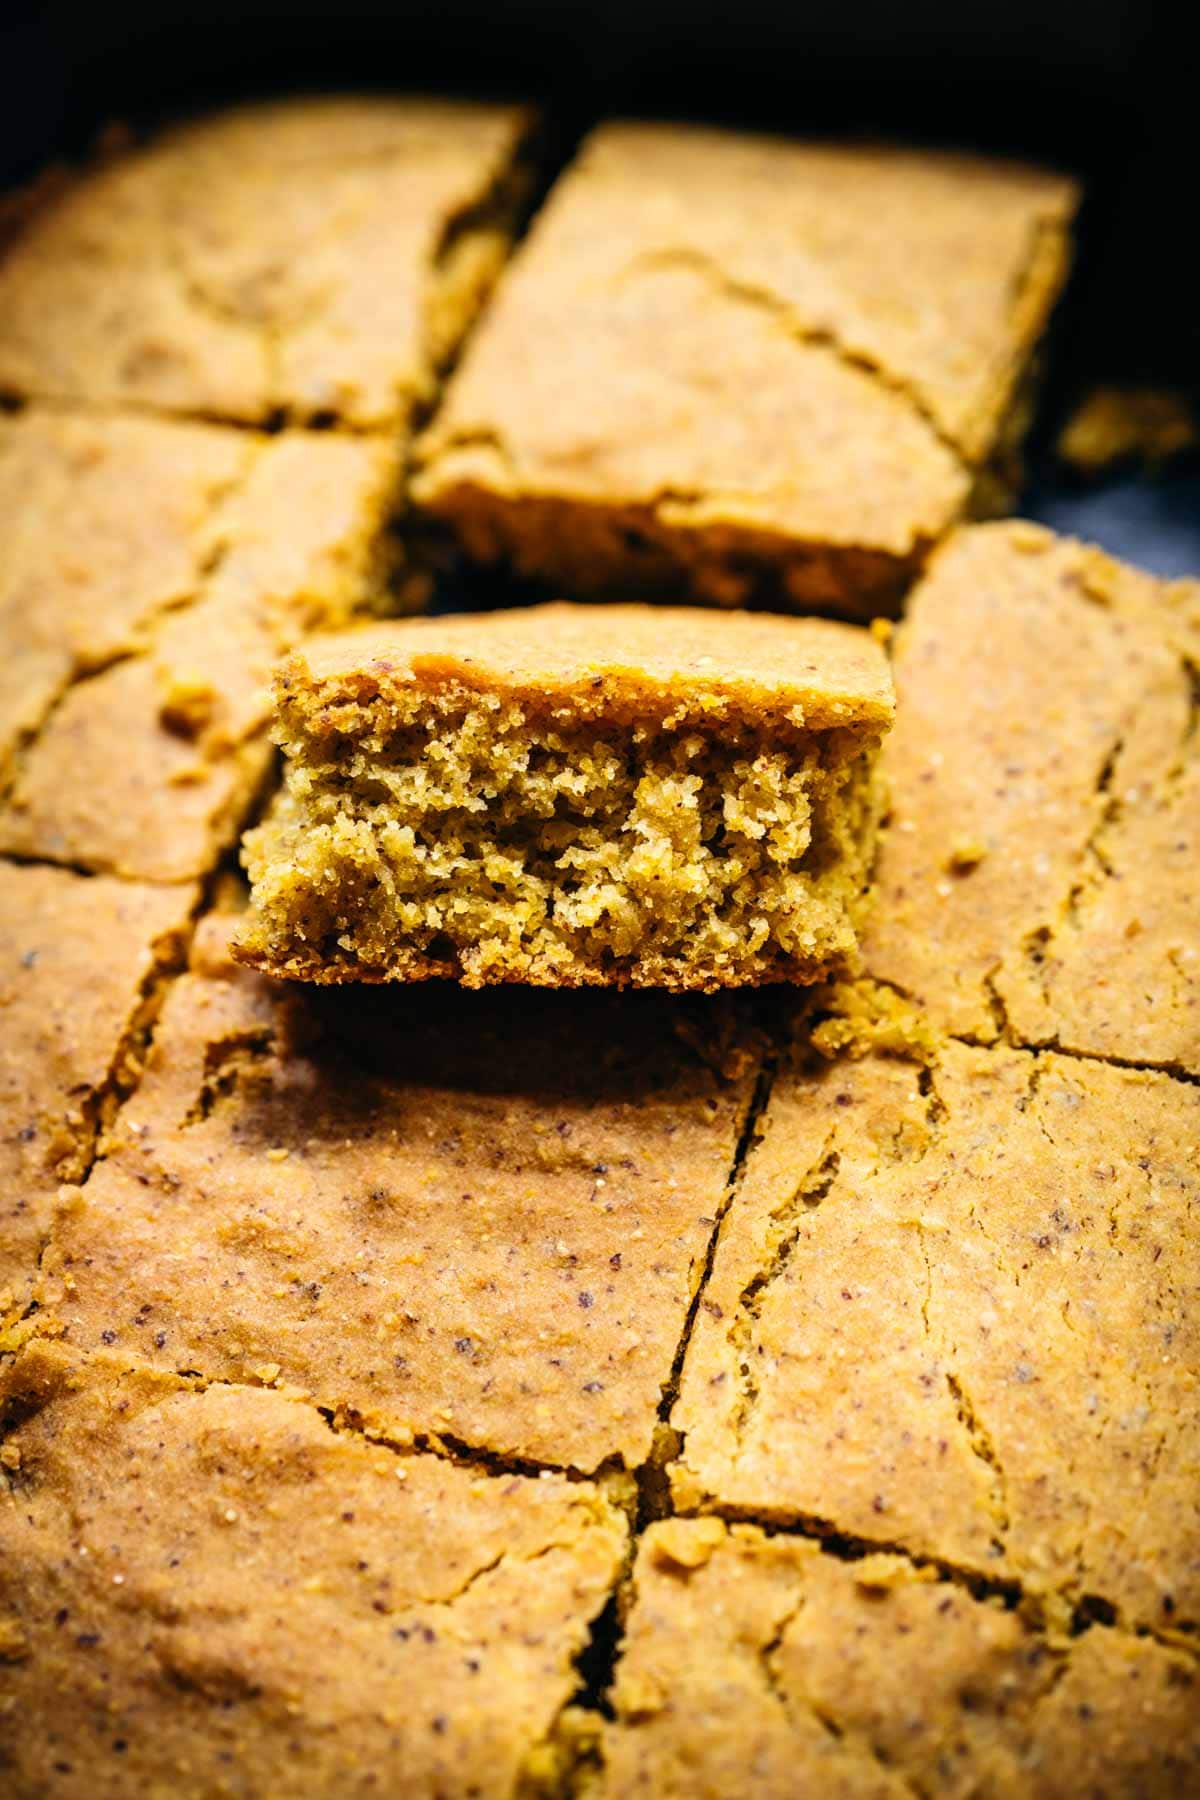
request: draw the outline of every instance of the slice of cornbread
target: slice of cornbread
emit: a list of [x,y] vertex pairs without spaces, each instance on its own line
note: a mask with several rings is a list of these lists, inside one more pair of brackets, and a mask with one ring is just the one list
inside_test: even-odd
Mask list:
[[191,887],[156,888],[56,869],[0,862],[0,1329],[27,1299],[60,1184],[78,1180],[90,1165],[98,1133],[111,1118],[122,1092],[137,1080],[147,1027],[155,1014],[163,974],[182,960],[182,942],[197,895]]
[[526,180],[519,155],[530,121],[520,109],[360,96],[255,105],[172,130],[142,148],[114,153],[77,177],[47,181],[24,210],[0,255],[0,390],[12,396],[130,405],[248,423],[326,419],[358,428],[403,425],[434,395],[438,373],[470,324],[506,254]]
[[897,598],[924,553],[965,510],[990,508],[1014,487],[1015,448],[1027,422],[1029,365],[1067,267],[1075,185],[1057,174],[1013,164],[881,146],[799,144],[679,126],[603,124],[556,187],[482,323],[425,445],[417,499],[452,526],[472,556],[547,577],[576,593],[665,590],[732,604],[760,591],[777,603],[836,607],[860,617]]
[[65,1191],[38,1290],[40,1323],[83,1351],[105,1348],[166,1371],[194,1370],[211,1379],[254,1381],[265,1367],[394,1440],[446,1438],[501,1455],[592,1470],[615,1459],[632,1469],[646,1457],[753,1091],[762,1049],[731,995],[706,1002],[655,995],[425,987],[413,991],[295,988],[235,967],[226,954],[231,919],[212,915],[199,928],[192,970],[169,991],[141,1085],[108,1133],[108,1153],[81,1190]]
[[640,1540],[609,1720],[599,1726],[600,1794],[611,1800],[652,1795],[677,1799],[749,1792],[773,1800],[811,1794],[843,1800],[911,1800],[911,1796],[1035,1795],[1057,1800],[1083,1794],[1166,1800],[1192,1790],[1200,1754],[1200,1673],[1191,1654],[1131,1633],[1096,1626],[1075,1637],[1049,1633],[1000,1601],[892,1555],[843,1560],[808,1540],[723,1524],[712,1517],[655,1523]]
[[184,880],[205,872],[237,834],[272,761],[265,730],[274,661],[310,629],[338,627],[386,602],[389,572],[386,528],[399,480],[400,451],[387,437],[292,431],[270,435],[163,420],[75,417],[35,409],[0,425],[0,524],[9,550],[0,579],[0,621],[10,665],[0,676],[0,851],[148,880]]
[[871,768],[893,706],[885,657],[868,633],[832,623],[658,609],[561,605],[470,617],[417,621],[339,636],[296,653],[279,674],[277,736],[287,756],[286,792],[272,817],[246,840],[254,903],[238,954],[273,973],[321,981],[459,978],[470,986],[500,981],[702,988],[821,976],[852,950],[879,806]]
[[684,1442],[673,1474],[677,1498],[771,1521],[822,1521],[854,1538],[908,1550],[984,1576],[1014,1579],[1060,1621],[1095,1594],[1131,1626],[1193,1631],[1200,1620],[1200,1416],[1195,1403],[1200,1255],[1192,1222],[1200,1192],[1200,1087],[1167,1075],[1076,1057],[946,1042],[922,1060],[871,1053],[823,1064],[803,1043],[777,1081],[736,1202],[728,1211],[688,1352],[673,1422]]
[[871,973],[918,1002],[939,1029],[986,1042],[999,1036],[1200,1074],[1200,581],[1160,581],[1084,545],[1017,521],[968,529],[939,551],[896,636],[897,723],[880,759],[891,804],[877,859],[878,898],[864,931],[864,953]]
[[0,1759],[10,1794],[181,1794],[512,1796],[578,1683],[576,1661],[619,1569],[628,1531],[623,1516],[592,1483],[490,1474],[431,1455],[403,1454],[329,1425],[316,1409],[291,1395],[228,1385],[202,1386],[101,1359],[86,1365],[39,1344],[0,1373]]

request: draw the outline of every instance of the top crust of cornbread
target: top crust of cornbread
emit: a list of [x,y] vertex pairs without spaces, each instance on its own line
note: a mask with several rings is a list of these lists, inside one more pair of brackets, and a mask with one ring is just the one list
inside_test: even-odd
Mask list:
[[1158,580],[1083,544],[1019,520],[960,531],[939,552],[912,597],[894,646],[899,716],[880,757],[892,810],[882,836],[876,873],[878,896],[862,946],[870,972],[921,1005],[935,1025],[954,1035],[988,1041],[1001,1037],[1200,1073],[1200,749],[1195,698],[1200,667],[1200,582]]
[[862,593],[892,585],[966,507],[981,464],[1007,450],[1019,384],[1065,273],[1076,185],[1058,174],[1008,163],[887,147],[805,144],[655,124],[610,123],[595,131],[551,196],[483,321],[426,442],[416,497],[455,525],[472,553],[594,589],[637,579],[689,580],[704,597],[729,602],[745,597],[748,562],[775,566],[791,603],[837,604],[859,613]]
[[271,764],[265,725],[272,665],[308,630],[338,627],[384,602],[387,582],[386,525],[396,488],[400,447],[385,436],[307,431],[260,434],[207,425],[30,408],[0,431],[0,531],[6,555],[0,582],[0,636],[9,668],[0,677],[0,852],[152,881],[186,879],[205,872],[236,833]]
[[890,724],[894,704],[887,660],[877,642],[863,630],[823,620],[741,615],[735,619],[685,609],[613,604],[602,609],[560,604],[367,627],[316,640],[285,662],[281,679],[285,693],[297,685],[385,694],[389,686],[459,684],[516,698],[536,713],[563,711],[578,717],[723,721],[732,718],[821,729],[857,725],[874,731]]
[[525,1763],[538,1761],[577,1680],[575,1662],[619,1569],[628,1530],[619,1511],[590,1483],[489,1473],[433,1455],[401,1454],[325,1418],[297,1395],[220,1383],[201,1386],[101,1357],[82,1363],[38,1343],[0,1375],[0,1695],[0,1761],[9,1795],[306,1796],[394,1793],[501,1800],[521,1790]]
[[48,179],[30,200],[0,261],[0,389],[12,395],[143,406],[246,422],[263,422],[279,410],[297,422],[327,414],[358,428],[404,420],[431,395],[434,376],[465,330],[503,259],[511,226],[509,184],[530,117],[519,109],[414,99],[334,97],[246,107],[167,132],[146,147],[111,156],[74,178]]

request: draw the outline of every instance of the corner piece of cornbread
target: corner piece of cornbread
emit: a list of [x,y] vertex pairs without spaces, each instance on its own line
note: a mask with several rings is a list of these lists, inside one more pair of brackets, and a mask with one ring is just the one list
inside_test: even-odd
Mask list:
[[544,1761],[557,1716],[578,1685],[577,1660],[620,1568],[627,1537],[626,1519],[594,1483],[489,1473],[430,1454],[402,1454],[330,1424],[299,1396],[135,1370],[111,1357],[84,1362],[40,1343],[0,1372],[0,1762],[10,1795],[273,1793],[507,1796],[520,1791],[524,1768]]
[[76,176],[48,177],[15,215],[0,257],[0,393],[12,397],[143,408],[250,424],[331,421],[354,429],[405,426],[433,396],[440,372],[474,318],[508,250],[528,178],[521,152],[532,121],[520,108],[361,96],[304,99],[248,106],[170,129],[146,145],[110,152]]
[[879,145],[797,143],[672,125],[609,123],[596,130],[555,190],[505,277],[425,442],[415,495],[479,560],[510,562],[579,594],[663,590],[733,605],[758,592],[783,605],[832,607],[861,617],[897,600],[924,554],[963,513],[993,510],[1016,487],[1016,451],[1028,420],[1031,363],[1067,268],[1076,185],[1055,172],[998,161]]
[[470,986],[513,980],[548,986],[602,985],[708,989],[778,980],[813,981],[852,952],[878,810],[872,764],[893,707],[884,653],[868,633],[832,623],[648,608],[558,606],[413,622],[340,635],[295,653],[277,677],[278,737],[288,759],[285,791],[273,814],[245,843],[254,896],[238,955],[270,973],[319,981],[457,978]]

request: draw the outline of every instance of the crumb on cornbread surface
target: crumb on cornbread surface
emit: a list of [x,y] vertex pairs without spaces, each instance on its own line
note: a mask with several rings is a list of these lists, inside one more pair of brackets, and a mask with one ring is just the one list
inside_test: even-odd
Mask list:
[[434,395],[437,372],[469,326],[508,250],[521,184],[519,156],[530,118],[517,108],[357,96],[252,105],[170,130],[143,147],[120,149],[76,176],[48,182],[31,200],[0,256],[0,390],[12,396],[143,407],[251,423],[326,418],[358,428],[404,424]]
[[326,981],[454,976],[473,986],[498,981],[708,988],[823,975],[853,951],[878,806],[872,763],[892,708],[885,655],[868,633],[838,624],[627,606],[558,606],[388,626],[327,640],[295,655],[279,674],[277,737],[286,755],[285,793],[271,817],[246,840],[253,904],[238,954],[275,973]]
[[941,1030],[989,1042],[998,1036],[1200,1073],[1200,736],[1196,729],[1197,672],[1200,668],[1200,582],[1162,582],[1084,545],[1019,522],[977,527],[955,535],[914,594],[895,641],[898,718],[880,759],[890,803],[877,865],[877,900],[864,929],[864,952],[870,971],[918,1003]]
[[854,1800],[893,1800],[919,1794],[1137,1795],[1160,1800],[1192,1790],[1200,1754],[1200,1678],[1192,1656],[1130,1633],[1096,1628],[1074,1638],[1048,1633],[1003,1604],[897,1556],[870,1555],[846,1562],[808,1541],[705,1517],[652,1524],[640,1540],[612,1697],[614,1717],[601,1728],[600,1795],[686,1797],[747,1792],[773,1800],[808,1793]]
[[1014,445],[1025,425],[1027,368],[1066,270],[1076,189],[1065,177],[1026,166],[881,146],[799,144],[678,126],[608,123],[594,131],[550,198],[506,275],[423,446],[419,501],[451,524],[470,555],[550,578],[575,593],[688,587],[693,596],[734,604],[761,590],[788,605],[838,607],[858,616],[898,599],[924,553],[990,487],[1011,488]]
[[576,1683],[575,1660],[619,1570],[628,1527],[594,1484],[481,1473],[430,1455],[402,1454],[330,1425],[310,1403],[278,1392],[192,1383],[101,1359],[86,1365],[38,1344],[0,1374],[0,1411],[8,1415],[0,1474],[0,1753],[12,1793],[71,1795],[230,1791],[299,1795],[322,1793],[510,1796],[537,1759]]
[[0,799],[0,851],[141,879],[177,881],[204,873],[238,832],[272,760],[265,732],[270,671],[276,659],[310,629],[338,626],[385,603],[388,568],[385,533],[399,474],[399,451],[385,439],[290,431],[272,436],[167,421],[69,417],[32,411],[0,424],[0,521],[15,547],[0,581],[9,669],[0,679]]
[[0,862],[0,1346],[5,1322],[17,1315],[27,1299],[51,1220],[56,1190],[87,1175],[98,1134],[115,1109],[120,1094],[137,1080],[144,1040],[166,972],[182,961],[182,940],[198,895],[192,886],[163,889],[99,878],[89,880],[70,871]]

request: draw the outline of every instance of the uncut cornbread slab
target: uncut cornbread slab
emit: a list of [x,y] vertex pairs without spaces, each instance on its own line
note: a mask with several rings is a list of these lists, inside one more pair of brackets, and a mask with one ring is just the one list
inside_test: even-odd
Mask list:
[[865,927],[864,954],[871,973],[913,1003],[942,1031],[984,1042],[1005,1038],[1200,1075],[1200,581],[1158,581],[1085,545],[1021,522],[969,528],[947,544],[912,597],[896,639],[897,724],[881,755],[890,804],[876,870],[877,900]]
[[1067,268],[1075,186],[1063,176],[1014,164],[883,146],[805,144],[671,125],[608,123],[595,130],[556,187],[506,274],[424,443],[415,494],[425,508],[450,524],[470,556],[550,579],[570,593],[644,592],[655,586],[730,605],[761,596],[775,604],[834,608],[861,617],[896,603],[926,551],[966,511],[991,510],[1015,488],[1014,453],[1027,419],[1030,363]]
[[253,105],[171,129],[143,146],[117,148],[77,174],[50,176],[12,213],[0,261],[0,392],[17,399],[52,399],[189,414],[248,423],[332,421],[355,428],[403,426],[434,397],[439,372],[472,321],[506,253],[526,183],[521,151],[531,120],[521,109],[417,99],[333,98]]
[[1050,1636],[1004,1604],[900,1557],[876,1554],[845,1560],[806,1540],[704,1518],[654,1523],[640,1540],[612,1697],[614,1716],[600,1728],[596,1793],[608,1796],[841,1796],[877,1800],[918,1795],[1076,1797],[1082,1795],[1175,1796],[1194,1793],[1200,1774],[1200,1675],[1194,1657],[1144,1637],[1097,1626],[1076,1637]]
[[705,1260],[759,1068],[758,1040],[727,1001],[705,1007],[652,994],[573,994],[428,986],[400,1000],[394,990],[301,989],[253,975],[228,959],[232,918],[214,914],[200,924],[190,973],[169,989],[140,1086],[109,1129],[106,1156],[83,1187],[63,1190],[36,1293],[41,1328],[84,1353],[108,1349],[163,1371],[193,1370],[208,1378],[291,1384],[394,1440],[460,1441],[492,1454],[592,1471],[611,1461],[633,1468],[648,1457],[676,1349]]
[[0,863],[0,1351],[6,1346],[5,1322],[14,1327],[28,1297],[60,1184],[80,1181],[91,1165],[99,1132],[111,1118],[122,1092],[136,1084],[146,1034],[166,976],[182,962],[184,937],[197,896],[192,887],[158,888],[100,878],[88,879],[66,870]]
[[1200,1191],[1200,1087],[1161,1072],[1127,1069],[1097,1060],[940,1040],[919,1055],[868,1049],[824,1062],[804,1036],[776,1082],[735,1204],[728,1210],[686,1358],[673,1423],[683,1442],[673,1474],[677,1502],[783,1522],[812,1521],[875,1545],[896,1546],[983,1577],[1013,1580],[1058,1619],[1097,1596],[1125,1622],[1167,1633],[1195,1631],[1200,1619],[1199,1251],[1193,1222]]
[[620,1566],[627,1530],[623,1516],[589,1483],[484,1474],[430,1455],[404,1455],[330,1426],[312,1406],[292,1396],[127,1370],[111,1359],[84,1365],[36,1344],[0,1378],[0,1717],[0,1770],[12,1795],[321,1794],[512,1795],[528,1773],[554,1766],[548,1739],[577,1682],[575,1662]]
[[561,605],[447,619],[417,620],[344,634],[297,651],[277,678],[277,738],[286,754],[286,790],[272,817],[246,841],[253,907],[237,953],[272,973],[321,981],[458,978],[472,987],[492,982],[704,988],[819,977],[846,961],[866,887],[880,798],[871,771],[893,709],[886,658],[869,633],[836,623],[646,607]]
[[270,436],[211,425],[34,408],[0,421],[0,626],[5,653],[0,681],[0,852],[145,880],[180,881],[204,873],[237,834],[271,766],[266,730],[271,666],[306,632],[390,605],[387,523],[396,497],[400,451],[387,439],[289,431]]

